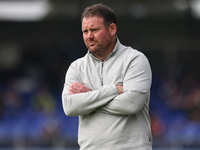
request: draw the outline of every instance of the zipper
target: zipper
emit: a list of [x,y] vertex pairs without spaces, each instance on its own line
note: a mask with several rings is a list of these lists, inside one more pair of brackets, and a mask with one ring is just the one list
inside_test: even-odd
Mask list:
[[103,73],[104,61],[102,61],[101,70],[101,83],[103,86]]

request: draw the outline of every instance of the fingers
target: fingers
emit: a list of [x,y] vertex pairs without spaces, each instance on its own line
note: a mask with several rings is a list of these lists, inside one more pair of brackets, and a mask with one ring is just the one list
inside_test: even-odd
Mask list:
[[69,93],[70,95],[75,94],[86,92],[90,91],[92,90],[82,84],[77,82],[73,83],[69,88]]
[[76,82],[74,83],[69,87],[76,89],[79,89],[81,85],[81,84]]
[[69,88],[69,93],[70,95],[80,93],[80,84],[78,83],[73,83]]
[[71,87],[69,89],[69,94],[71,95],[76,93],[76,89],[75,89]]

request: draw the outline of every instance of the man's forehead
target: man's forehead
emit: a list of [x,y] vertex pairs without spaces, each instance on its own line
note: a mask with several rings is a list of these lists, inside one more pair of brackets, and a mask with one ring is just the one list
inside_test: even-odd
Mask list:
[[90,17],[84,17],[82,21],[82,25],[83,23],[92,22],[104,22],[103,18],[98,16],[92,16]]
[[82,21],[82,27],[90,27],[99,25],[100,23],[104,23],[104,22],[103,18],[95,16],[91,17],[84,17]]

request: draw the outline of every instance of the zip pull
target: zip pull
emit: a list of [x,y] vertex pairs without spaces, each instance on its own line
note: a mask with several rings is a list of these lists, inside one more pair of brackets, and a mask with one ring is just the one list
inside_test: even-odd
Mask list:
[[101,76],[101,83],[103,86],[103,78]]
[[101,83],[103,86],[103,73],[104,61],[102,61],[101,70]]

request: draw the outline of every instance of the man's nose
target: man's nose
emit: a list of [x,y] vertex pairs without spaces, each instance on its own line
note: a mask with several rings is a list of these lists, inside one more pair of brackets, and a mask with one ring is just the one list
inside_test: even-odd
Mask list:
[[88,33],[88,38],[94,38],[94,34],[90,31]]

